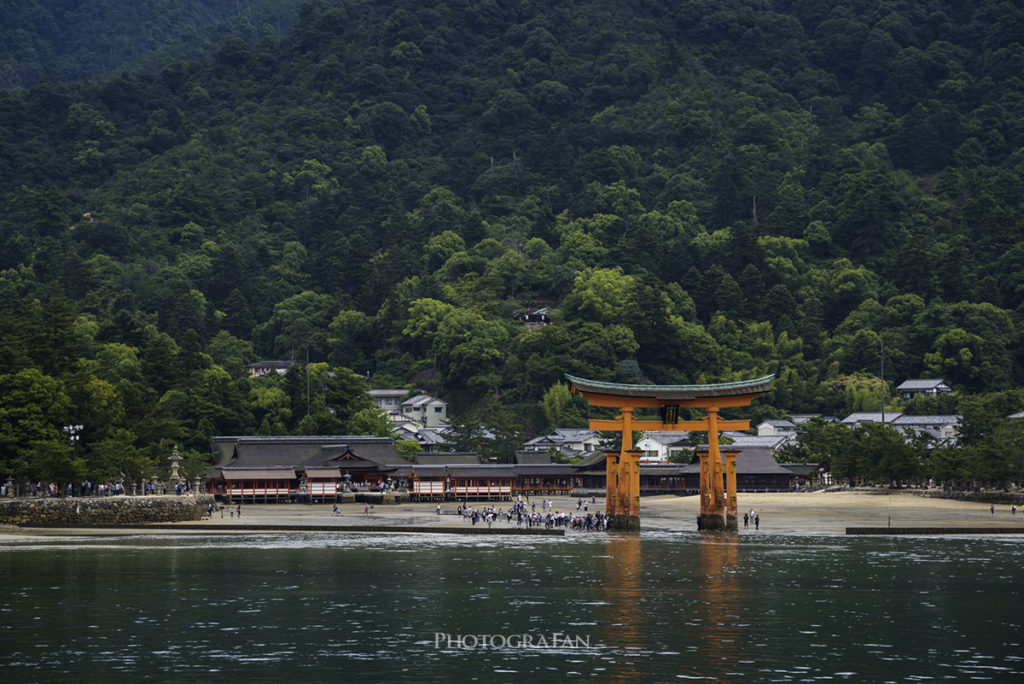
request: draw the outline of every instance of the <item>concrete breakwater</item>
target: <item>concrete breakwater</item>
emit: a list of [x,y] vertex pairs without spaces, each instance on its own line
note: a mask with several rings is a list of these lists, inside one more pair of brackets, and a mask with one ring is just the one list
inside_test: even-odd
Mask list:
[[97,525],[127,526],[163,522],[174,522],[200,520],[207,512],[208,506],[215,501],[210,494],[179,496],[122,496],[73,498],[24,498],[0,501],[0,524],[28,527],[87,527]]

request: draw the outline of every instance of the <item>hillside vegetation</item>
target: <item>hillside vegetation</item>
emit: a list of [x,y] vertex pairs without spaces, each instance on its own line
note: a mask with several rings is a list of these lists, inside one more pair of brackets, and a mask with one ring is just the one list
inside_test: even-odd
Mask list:
[[[776,375],[775,391],[757,402],[753,417],[879,409],[882,349],[888,388],[908,377],[937,377],[1007,413],[1022,408],[1024,285],[1024,11],[1013,1],[858,0],[835,7],[799,0],[479,1],[302,2],[290,34],[229,36],[208,56],[182,49],[160,67],[75,83],[44,80],[30,88],[0,90],[0,326],[6,367],[0,379],[0,454],[5,470],[27,476],[143,474],[174,442],[201,452],[211,434],[372,432],[386,429],[362,393],[368,385],[424,388],[448,399],[465,433],[482,420],[504,448],[553,424],[579,424],[585,408],[564,394],[563,373],[621,382],[697,383]],[[266,357],[300,362],[285,378],[250,381],[242,365]],[[529,329],[516,317],[549,305],[554,324]],[[84,426],[70,456],[62,429]]]

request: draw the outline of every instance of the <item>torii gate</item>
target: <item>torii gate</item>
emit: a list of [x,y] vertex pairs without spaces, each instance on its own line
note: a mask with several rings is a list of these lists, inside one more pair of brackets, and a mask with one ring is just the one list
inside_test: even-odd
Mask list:
[[[721,420],[717,414],[722,407],[749,406],[755,397],[770,390],[774,374],[753,380],[707,385],[647,385],[610,383],[583,379],[566,374],[572,392],[583,396],[594,406],[617,407],[621,413],[617,419],[590,419],[590,430],[621,432],[620,452],[606,452],[606,512],[613,517],[613,529],[628,531],[639,531],[639,451],[633,450],[632,431],[707,431],[709,451],[700,454],[700,515],[697,528],[710,530],[737,529],[737,514],[735,452],[725,452],[725,477],[728,485],[723,485],[722,454],[719,449],[718,432],[725,430],[749,430],[749,420]],[[705,419],[679,421],[679,408],[700,408],[706,411]],[[660,408],[660,420],[636,420],[632,412],[638,408]]]

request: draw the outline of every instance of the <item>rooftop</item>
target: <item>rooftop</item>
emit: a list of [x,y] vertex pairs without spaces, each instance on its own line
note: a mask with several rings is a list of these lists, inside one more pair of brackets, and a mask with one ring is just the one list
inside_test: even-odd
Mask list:
[[600,394],[607,395],[652,398],[664,401],[685,401],[707,397],[716,397],[735,396],[761,393],[770,391],[774,374],[755,379],[716,384],[694,385],[653,385],[612,383],[585,379],[566,374],[574,389],[582,393]]

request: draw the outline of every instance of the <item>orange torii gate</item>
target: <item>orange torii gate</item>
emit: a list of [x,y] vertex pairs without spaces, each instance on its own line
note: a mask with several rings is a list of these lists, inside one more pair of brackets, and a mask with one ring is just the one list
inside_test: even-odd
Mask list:
[[[749,420],[723,420],[717,415],[722,407],[749,406],[755,397],[770,390],[773,375],[752,380],[708,385],[647,385],[610,383],[583,379],[566,374],[572,392],[583,396],[594,406],[617,407],[621,413],[617,419],[593,419],[588,422],[591,430],[621,432],[620,452],[606,452],[606,512],[614,518],[614,530],[639,531],[639,451],[633,450],[632,431],[707,431],[709,449],[700,455],[700,515],[697,528],[712,530],[737,529],[737,516],[735,452],[725,452],[725,485],[723,481],[723,463],[718,441],[719,430],[749,430]],[[679,408],[702,408],[707,413],[702,420],[678,420]],[[636,408],[659,408],[661,420],[638,420],[632,416]]]

